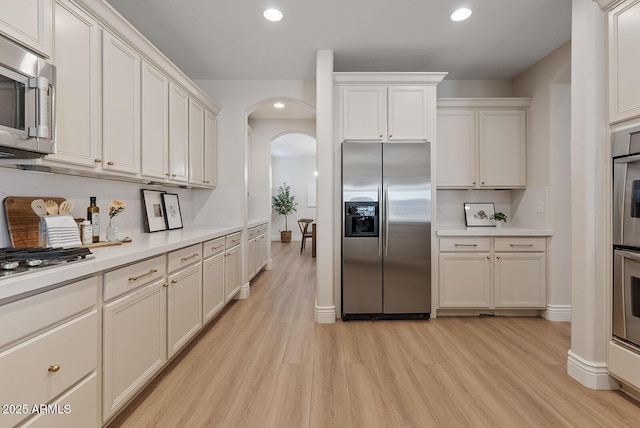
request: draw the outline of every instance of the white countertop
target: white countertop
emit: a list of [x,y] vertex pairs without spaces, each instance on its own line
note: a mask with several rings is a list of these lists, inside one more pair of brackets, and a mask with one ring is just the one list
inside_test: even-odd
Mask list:
[[268,223],[270,221],[267,219],[249,219],[247,225],[247,227],[253,227],[264,223]]
[[545,229],[532,229],[501,226],[503,227],[444,227],[436,229],[436,235],[441,237],[470,236],[487,236],[491,237],[496,236],[553,236],[553,230]]
[[91,249],[93,255],[85,260],[39,270],[22,274],[17,274],[0,278],[0,305],[31,295],[39,293],[59,285],[134,262],[222,236],[242,230],[242,226],[195,227],[161,232],[133,234],[131,243],[125,243],[121,245]]

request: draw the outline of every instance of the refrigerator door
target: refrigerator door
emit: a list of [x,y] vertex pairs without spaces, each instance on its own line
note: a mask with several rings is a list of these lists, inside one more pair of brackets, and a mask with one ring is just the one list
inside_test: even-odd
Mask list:
[[343,224],[342,233],[342,314],[382,314],[382,243],[380,233],[376,236],[356,237],[345,237],[345,202],[379,202],[382,190],[382,145],[378,143],[352,143],[344,142],[342,146],[342,172],[343,190],[342,213]]
[[383,209],[381,230],[383,230],[383,281],[384,285],[383,298],[383,310],[385,314],[423,314],[430,313],[431,305],[431,191],[430,168],[430,143],[394,143],[384,144],[383,151]]

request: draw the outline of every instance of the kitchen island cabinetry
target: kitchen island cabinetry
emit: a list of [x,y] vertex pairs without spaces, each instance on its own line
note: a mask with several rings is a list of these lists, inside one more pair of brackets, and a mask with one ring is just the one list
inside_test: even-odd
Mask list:
[[13,426],[38,413],[32,413],[32,406],[55,403],[60,395],[71,395],[77,399],[76,391],[81,390],[88,395],[81,400],[89,407],[57,415],[45,415],[47,426],[94,426],[97,421],[97,390],[86,385],[95,385],[98,346],[97,339],[98,319],[96,306],[97,302],[98,277],[89,277],[50,291],[0,306],[0,316],[5,327],[0,334],[0,371],[4,387],[0,389],[0,402],[7,404],[25,404],[28,408],[2,415],[0,419],[1,426]]
[[196,245],[172,252],[168,256],[167,321],[167,352],[169,358],[176,354],[199,330],[202,326],[202,245]]
[[160,256],[106,273],[104,277],[103,336],[103,391],[102,416],[105,421],[132,398],[161,368],[166,361],[166,267],[165,256]]
[[609,119],[611,123],[615,123],[640,116],[640,73],[640,58],[638,54],[638,47],[640,43],[640,0],[627,0],[622,2],[610,11],[608,16],[609,42]]
[[526,115],[531,99],[525,98],[503,98],[499,99],[438,99],[437,124],[438,141],[437,162],[438,167],[437,188],[520,188],[526,186]]
[[0,33],[5,35],[23,45],[46,57],[51,57],[52,10],[53,0],[6,0],[2,2],[2,16],[0,19]]
[[547,277],[546,264],[546,238],[542,237],[453,237],[439,238],[439,307],[455,309],[469,308],[478,309],[545,309]]

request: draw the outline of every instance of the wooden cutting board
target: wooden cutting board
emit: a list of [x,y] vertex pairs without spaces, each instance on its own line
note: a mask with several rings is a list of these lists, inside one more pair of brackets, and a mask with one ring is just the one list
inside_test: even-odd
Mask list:
[[38,234],[40,218],[34,213],[31,207],[31,202],[36,199],[49,200],[54,200],[59,204],[65,200],[65,198],[53,197],[38,197],[34,196],[26,197],[9,196],[4,199],[4,206],[5,214],[11,245],[14,247],[38,247]]

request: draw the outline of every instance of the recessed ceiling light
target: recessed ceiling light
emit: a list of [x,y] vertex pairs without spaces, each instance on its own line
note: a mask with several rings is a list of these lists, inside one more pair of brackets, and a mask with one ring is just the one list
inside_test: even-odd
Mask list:
[[266,9],[263,13],[264,18],[270,21],[275,22],[281,21],[283,17],[283,13],[280,10],[272,8],[268,9]]
[[285,104],[281,102],[277,102],[272,105],[276,108],[281,109],[285,107]]
[[472,12],[470,9],[466,8],[460,8],[453,12],[450,17],[452,21],[461,21],[465,20],[471,16]]

